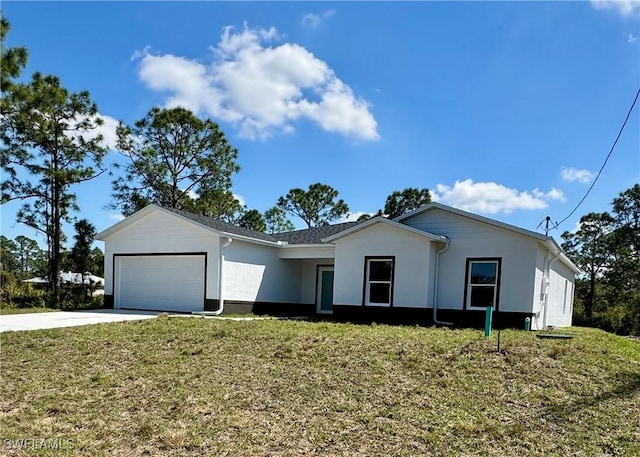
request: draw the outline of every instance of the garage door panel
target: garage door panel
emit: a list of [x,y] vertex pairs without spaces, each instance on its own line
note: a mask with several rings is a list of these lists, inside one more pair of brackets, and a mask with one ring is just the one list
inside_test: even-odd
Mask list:
[[161,256],[121,256],[116,259],[116,291],[115,304],[117,308],[147,309],[173,311],[203,311],[205,292],[205,255],[163,255]]

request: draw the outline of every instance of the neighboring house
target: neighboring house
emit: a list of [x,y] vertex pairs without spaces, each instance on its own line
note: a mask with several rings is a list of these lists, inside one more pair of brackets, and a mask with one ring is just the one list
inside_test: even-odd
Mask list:
[[237,227],[215,219],[151,205],[98,234],[96,238],[105,241],[105,301],[117,308],[149,309],[184,312],[205,311],[246,312],[304,315],[333,313],[336,317],[409,318],[423,322],[442,321],[477,324],[483,322],[486,306],[493,306],[496,325],[523,327],[526,316],[531,318],[532,329],[571,325],[575,274],[580,271],[564,254],[553,238],[440,204],[432,203],[393,220],[377,217],[362,223],[351,222],[271,235]]
[[[95,296],[104,295],[104,278],[99,277],[94,275],[89,272],[84,273],[64,272],[60,272],[60,280],[61,284],[79,285],[83,284],[92,286],[91,296]],[[29,279],[23,280],[24,283],[30,283],[36,286],[46,286],[49,282],[47,278],[43,277],[35,277]]]
[[[104,278],[99,277],[87,272],[83,274],[82,273],[68,272],[60,272],[60,282],[63,284],[73,284],[78,285],[82,284],[91,285],[98,287],[104,287]],[[36,284],[48,284],[48,279],[44,277],[36,277],[24,280],[21,282]]]

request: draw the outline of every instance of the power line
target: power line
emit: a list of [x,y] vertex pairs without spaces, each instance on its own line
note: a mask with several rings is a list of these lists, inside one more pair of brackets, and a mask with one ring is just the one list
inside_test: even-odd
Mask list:
[[614,142],[604,162],[593,181],[591,185],[582,198],[573,210],[563,219],[560,222],[556,223],[553,229],[557,229],[560,225],[572,216],[585,200],[595,185],[598,179],[606,165],[609,159],[612,154],[633,110],[638,99],[640,95],[640,89],[638,89],[633,102],[630,108]]

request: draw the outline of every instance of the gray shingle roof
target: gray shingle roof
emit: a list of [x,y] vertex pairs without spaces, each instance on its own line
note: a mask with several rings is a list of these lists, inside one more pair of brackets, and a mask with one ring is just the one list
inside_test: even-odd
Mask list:
[[271,235],[264,233],[236,226],[232,224],[213,218],[195,214],[180,210],[168,208],[163,208],[165,209],[179,215],[205,226],[212,228],[219,231],[252,238],[264,241],[276,242],[279,241]]
[[356,222],[348,222],[339,224],[322,226],[309,229],[299,230],[274,234],[268,234],[244,228],[213,218],[195,214],[180,210],[168,208],[163,208],[169,211],[203,225],[219,231],[260,240],[273,242],[282,241],[292,244],[320,244],[322,239],[350,228],[359,223]]
[[285,241],[291,244],[315,244],[322,243],[322,239],[346,230],[358,224],[358,222],[347,222],[339,224],[320,226],[315,228],[279,233],[271,235],[276,239],[281,241]]

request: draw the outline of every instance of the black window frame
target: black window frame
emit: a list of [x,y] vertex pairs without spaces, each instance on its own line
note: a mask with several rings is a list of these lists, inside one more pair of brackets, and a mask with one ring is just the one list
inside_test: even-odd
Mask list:
[[502,257],[475,257],[466,259],[464,296],[463,309],[474,311],[479,311],[487,308],[485,307],[472,306],[469,302],[471,297],[471,288],[474,287],[471,283],[471,267],[473,263],[497,263],[496,274],[496,284],[492,286],[495,287],[494,292],[494,300],[495,304],[494,308],[494,312],[499,310],[502,264]]
[[[377,307],[383,308],[386,307],[393,307],[394,290],[395,282],[395,256],[364,256],[364,263],[363,285],[362,296],[362,306]],[[389,293],[389,303],[377,303],[368,301],[367,297],[370,293],[369,287],[371,283],[369,276],[369,266],[372,261],[378,261],[391,262],[391,273]],[[379,285],[380,282],[373,282]]]

